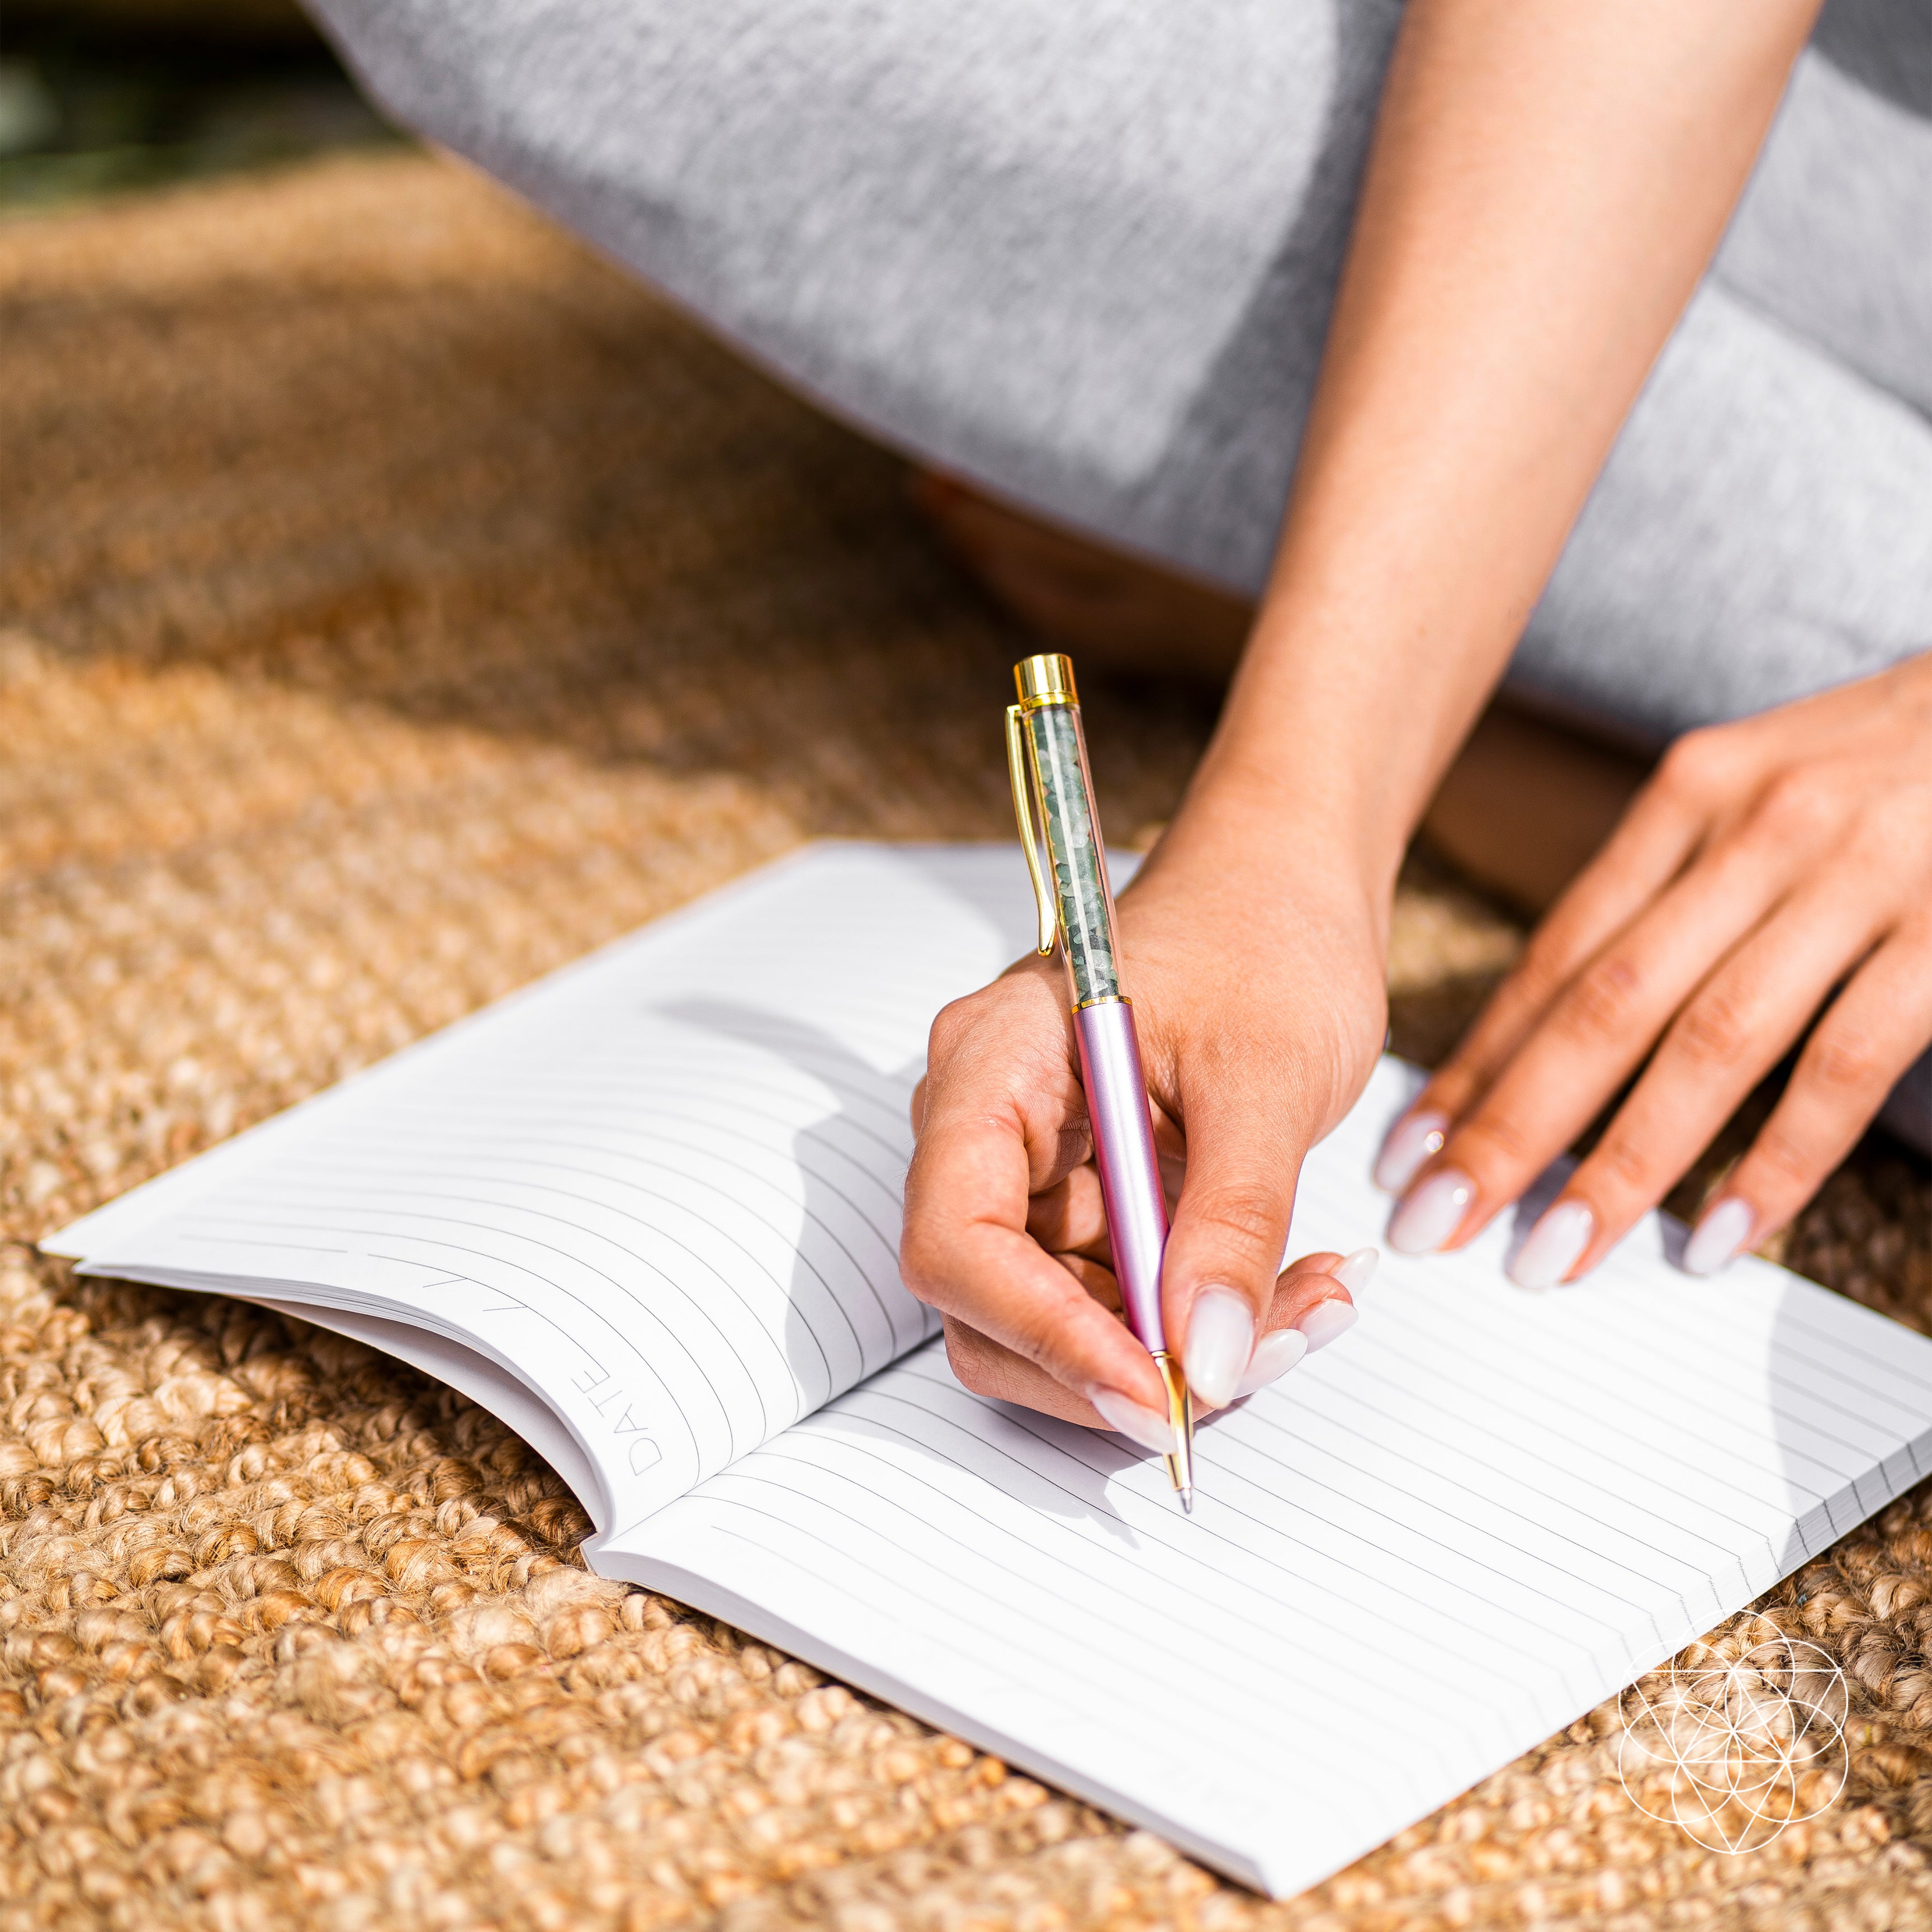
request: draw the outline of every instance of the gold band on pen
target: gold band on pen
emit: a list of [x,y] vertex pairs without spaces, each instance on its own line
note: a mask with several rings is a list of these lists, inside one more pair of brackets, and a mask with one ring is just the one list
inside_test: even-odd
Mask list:
[[1021,709],[1028,710],[1054,704],[1077,704],[1078,700],[1071,659],[1062,654],[1047,653],[1032,656],[1014,667]]

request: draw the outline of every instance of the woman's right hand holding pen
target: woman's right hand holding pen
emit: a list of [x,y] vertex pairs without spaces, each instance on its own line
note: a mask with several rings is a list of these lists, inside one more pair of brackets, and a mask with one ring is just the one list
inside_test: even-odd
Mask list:
[[[1163,1275],[1163,1315],[1198,1396],[1219,1403],[1259,1370],[1346,1322],[1353,1262],[1311,1256],[1276,1278],[1301,1156],[1360,1093],[1383,1039],[1383,951],[1396,870],[1410,832],[1505,664],[1624,418],[1722,232],[1816,12],[1816,0],[1578,4],[1578,0],[1412,0],[1397,42],[1273,578],[1214,742],[1168,833],[1120,904],[1119,944],[1161,1137],[1180,1180]],[[1138,1436],[1136,1410],[1162,1414],[1162,1384],[1148,1353],[1109,1312],[1104,1231],[1059,964],[1028,961],[941,1015],[918,1101],[902,1261],[908,1283],[944,1314],[952,1360],[969,1387]]]
[[[1118,905],[1124,982],[1132,995],[1173,1216],[1162,1275],[1163,1318],[1198,1403],[1218,1407],[1277,1377],[1352,1323],[1352,1295],[1372,1270],[1375,1253],[1308,1255],[1280,1273],[1301,1155],[1346,1112],[1375,1062],[1384,1028],[1381,930],[1373,887],[1338,868],[1323,878],[1294,856],[1321,844],[1293,837],[1280,809],[1269,814],[1282,836],[1258,844],[1242,800],[1202,788]],[[968,1388],[1084,1424],[1114,1428],[1154,1450],[1168,1443],[1164,1394],[1150,1358],[1120,1322],[1063,970],[1057,961],[1030,959],[942,1013],[934,1028],[931,1070],[914,1102],[918,1147],[908,1181],[904,1277],[944,1317],[950,1362]]]

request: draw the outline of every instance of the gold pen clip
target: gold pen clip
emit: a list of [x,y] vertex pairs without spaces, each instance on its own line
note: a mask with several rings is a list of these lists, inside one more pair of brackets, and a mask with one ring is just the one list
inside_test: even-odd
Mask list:
[[1034,788],[1024,706],[1016,704],[1006,708],[1006,736],[1010,771],[1017,823],[1036,898],[1039,922],[1038,955],[1046,957],[1053,951],[1057,928],[1057,914],[1040,859],[1040,838],[1034,810]]

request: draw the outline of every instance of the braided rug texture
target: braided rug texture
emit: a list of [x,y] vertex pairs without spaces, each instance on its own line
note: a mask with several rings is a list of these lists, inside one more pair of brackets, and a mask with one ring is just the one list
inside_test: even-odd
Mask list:
[[[898,466],[780,392],[499,193],[442,161],[398,155],[0,226],[0,1928],[968,1928],[1797,1926],[1869,1931],[1932,1924],[1932,1495],[1912,1494],[1711,1641],[1727,1654],[1772,1623],[1828,1646],[1852,1678],[1852,1779],[1843,1798],[1760,1853],[1726,1859],[1633,1810],[1616,1777],[1614,1702],[1303,1899],[1264,1905],[1084,1808],[674,1605],[590,1577],[574,1554],[586,1520],[551,1471],[484,1412],[370,1351],[236,1303],[74,1280],[31,1244],[71,1215],[808,836],[1006,836],[997,703],[1020,641],[952,573],[905,511]],[[1932,1313],[1932,1193],[1923,1170],[1876,1144],[1863,1149],[1795,1232],[1794,1264],[1918,1327]],[[1509,925],[1425,868],[1404,889],[1395,936],[1397,1045],[1438,1052],[1516,940]],[[1108,820],[1122,832],[1168,812],[1210,721],[1185,692],[1096,685],[1090,704]]]

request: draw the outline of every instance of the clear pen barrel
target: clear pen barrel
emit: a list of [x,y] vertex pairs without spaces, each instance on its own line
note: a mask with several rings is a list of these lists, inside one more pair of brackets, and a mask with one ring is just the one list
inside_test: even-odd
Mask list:
[[1041,812],[1040,826],[1074,1006],[1121,997],[1115,952],[1112,902],[1106,874],[1105,854],[1094,814],[1078,704],[1061,702],[1040,704],[1028,710],[1024,721]]

